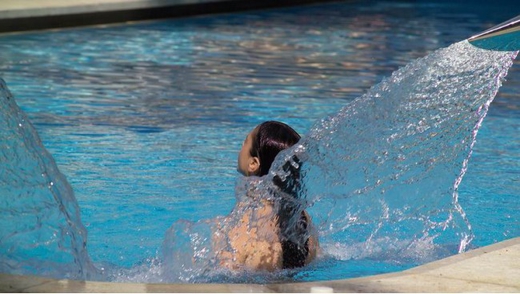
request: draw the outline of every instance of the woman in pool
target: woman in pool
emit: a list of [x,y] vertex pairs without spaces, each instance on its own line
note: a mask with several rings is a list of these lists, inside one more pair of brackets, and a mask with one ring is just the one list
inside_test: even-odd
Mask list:
[[[257,270],[270,270],[301,267],[309,263],[315,258],[318,245],[316,236],[312,229],[310,216],[302,210],[297,224],[288,229],[288,220],[299,210],[293,205],[275,205],[274,201],[263,198],[255,199],[255,192],[248,190],[248,197],[254,201],[260,201],[251,207],[244,203],[237,203],[236,211],[243,211],[240,221],[228,231],[227,236],[231,252],[225,251],[220,253],[221,264],[226,267],[234,269],[243,268]],[[259,125],[248,134],[239,153],[237,170],[245,176],[263,176],[267,174],[276,156],[279,152],[292,146],[299,141],[300,135],[286,124],[274,121],[268,121]],[[294,187],[294,183],[289,183],[274,178],[275,185],[284,193],[285,197],[292,197]],[[299,178],[299,169],[292,175]]]

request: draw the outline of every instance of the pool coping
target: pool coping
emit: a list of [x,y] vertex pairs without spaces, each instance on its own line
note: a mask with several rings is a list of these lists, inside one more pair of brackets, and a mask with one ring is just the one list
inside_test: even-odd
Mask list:
[[268,284],[156,284],[103,282],[68,280],[61,280],[32,276],[24,276],[5,274],[0,274],[0,292],[169,292],[173,293],[216,292],[314,292],[447,292],[520,292],[520,237],[518,237],[452,256],[400,272],[340,280]]
[[173,18],[222,13],[232,13],[241,11],[284,7],[298,5],[304,5],[329,2],[335,2],[340,0],[264,0],[260,1],[246,0],[1,0],[0,9],[0,33],[17,33],[35,30],[52,29],[60,29],[72,27],[100,25],[158,19]]

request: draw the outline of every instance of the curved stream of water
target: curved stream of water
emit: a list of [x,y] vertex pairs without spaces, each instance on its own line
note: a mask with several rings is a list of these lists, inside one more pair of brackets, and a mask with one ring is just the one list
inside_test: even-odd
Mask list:
[[[244,202],[246,190],[254,188],[260,191],[259,197],[272,197],[273,177],[287,178],[287,163],[300,169],[302,186],[298,189],[297,210],[307,209],[311,215],[322,245],[323,256],[331,255],[341,259],[367,258],[401,260],[407,259],[421,263],[466,250],[472,238],[471,228],[458,201],[457,189],[463,177],[479,127],[517,52],[495,52],[478,49],[463,41],[414,61],[397,71],[334,115],[317,122],[298,144],[280,155],[267,176],[253,181],[245,179],[237,184],[237,199]],[[114,272],[93,267],[86,249],[86,231],[80,220],[78,206],[71,187],[41,143],[36,132],[2,81],[0,92],[0,130],[1,144],[0,161],[2,200],[0,207],[0,251],[5,253],[0,263],[0,271],[16,274],[34,274],[63,278],[114,280]],[[242,209],[237,206],[227,219],[220,218],[196,222],[178,221],[166,233],[155,281],[168,282],[211,282],[220,272],[213,267],[216,261],[211,235],[217,230],[227,230],[238,218]]]

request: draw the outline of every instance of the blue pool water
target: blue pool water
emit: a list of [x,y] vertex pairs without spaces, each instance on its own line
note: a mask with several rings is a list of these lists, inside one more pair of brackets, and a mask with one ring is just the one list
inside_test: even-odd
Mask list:
[[[95,266],[116,272],[108,279],[142,281],[160,281],[158,260],[167,229],[179,219],[195,221],[228,214],[235,204],[236,156],[243,138],[252,127],[267,119],[283,120],[304,135],[320,119],[339,110],[400,67],[435,50],[447,46],[515,15],[514,9],[506,9],[506,0],[502,5],[481,3],[471,7],[457,2],[364,1],[360,3],[340,3],[278,10],[144,23],[131,25],[0,36],[0,74],[36,129],[44,144],[73,188],[81,213],[81,220],[88,231],[87,251]],[[459,188],[459,202],[467,217],[473,237],[468,248],[482,246],[520,235],[518,194],[519,148],[520,74],[515,63],[491,106],[478,135],[467,173]],[[247,277],[253,281],[278,280],[316,280],[354,277],[403,269],[457,252],[456,244],[439,253],[426,245],[418,245],[414,256],[401,258],[402,248],[409,245],[385,240],[384,234],[375,242],[363,244],[350,232],[332,233],[341,216],[317,216],[324,240],[324,254],[316,263],[297,272],[277,274],[273,277]],[[469,231],[464,220],[457,220],[459,234]],[[315,214],[329,211],[317,203]],[[441,201],[439,208],[452,207]]]

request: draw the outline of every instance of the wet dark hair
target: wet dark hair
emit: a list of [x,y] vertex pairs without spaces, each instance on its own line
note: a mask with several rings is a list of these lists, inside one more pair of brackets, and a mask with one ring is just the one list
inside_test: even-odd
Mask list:
[[255,175],[259,176],[263,176],[267,174],[276,156],[279,152],[292,146],[300,140],[301,136],[296,131],[286,124],[278,121],[266,121],[258,126],[254,135],[250,155],[254,157],[258,157],[260,162],[260,167],[259,172]]
[[[280,228],[280,240],[282,248],[282,268],[287,269],[305,266],[304,265],[309,252],[308,220],[304,212],[300,208],[297,201],[292,200],[298,198],[300,186],[300,160],[295,156],[292,157],[293,161],[299,164],[296,168],[288,162],[281,167],[287,172],[290,172],[292,176],[288,177],[284,180],[277,176],[273,177],[273,184],[279,188],[275,193],[279,202],[278,219],[278,224]],[[254,135],[250,155],[259,158],[260,164],[260,169],[256,176],[263,176],[267,174],[275,158],[279,152],[292,146],[300,140],[300,135],[293,129],[289,126],[283,123],[275,121],[266,121],[258,126]],[[297,221],[292,223],[290,220],[297,216]]]

